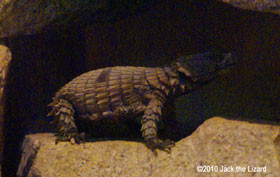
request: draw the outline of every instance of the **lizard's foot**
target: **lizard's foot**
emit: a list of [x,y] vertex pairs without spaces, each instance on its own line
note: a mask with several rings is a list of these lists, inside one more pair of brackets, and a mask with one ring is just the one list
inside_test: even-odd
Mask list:
[[57,144],[58,142],[69,141],[72,143],[70,144],[79,144],[83,142],[85,142],[85,134],[84,132],[82,133],[71,133],[63,134],[59,133],[57,134],[57,138],[55,143]]
[[150,139],[146,140],[146,146],[154,151],[155,149],[159,149],[167,152],[170,152],[171,147],[174,147],[175,146],[174,142],[169,139],[165,140],[166,141],[163,141],[159,139],[151,138],[153,139]]

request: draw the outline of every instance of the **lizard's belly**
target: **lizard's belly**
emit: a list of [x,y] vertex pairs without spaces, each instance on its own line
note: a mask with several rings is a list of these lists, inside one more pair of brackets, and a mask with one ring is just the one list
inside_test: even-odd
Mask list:
[[146,107],[144,104],[140,103],[135,103],[130,105],[124,106],[125,105],[112,106],[111,109],[105,109],[97,111],[87,112],[84,111],[84,109],[80,110],[77,110],[78,117],[84,119],[94,121],[98,121],[102,120],[107,121],[118,121],[124,119],[125,119],[128,117],[132,117],[137,116],[141,114],[145,111]]

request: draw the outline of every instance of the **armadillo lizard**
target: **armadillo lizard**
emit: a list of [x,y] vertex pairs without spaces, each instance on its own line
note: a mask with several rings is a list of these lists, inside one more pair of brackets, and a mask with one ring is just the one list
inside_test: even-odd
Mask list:
[[107,120],[119,120],[125,118],[127,114],[143,115],[141,122],[141,128],[142,136],[146,142],[146,145],[152,149],[157,148],[163,149],[168,148],[172,145],[172,141],[167,140],[165,141],[158,139],[157,130],[157,123],[162,116],[163,123],[169,123],[163,120],[171,119],[163,114],[164,109],[172,104],[175,98],[198,88],[205,83],[217,77],[229,66],[235,64],[235,57],[230,53],[223,54],[213,53],[205,53],[201,54],[181,57],[168,66],[151,68],[145,67],[119,66],[103,68],[87,72],[75,78],[59,90],[56,94],[51,104],[52,110],[48,115],[54,116],[59,132],[58,140],[63,140],[78,143],[84,140],[84,134],[79,132],[75,122],[87,119],[92,121]]

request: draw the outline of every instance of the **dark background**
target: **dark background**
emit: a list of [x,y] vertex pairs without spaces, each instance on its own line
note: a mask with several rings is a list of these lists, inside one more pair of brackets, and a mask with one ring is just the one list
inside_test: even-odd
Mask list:
[[5,124],[4,130],[5,138],[5,148],[2,168],[12,174],[16,171],[20,153],[19,148],[24,134],[52,130],[48,123],[50,119],[45,117],[49,110],[47,106],[55,92],[74,77],[86,71],[102,67],[121,65],[146,66],[156,66],[166,64],[178,57],[213,50],[218,50],[224,52],[234,52],[239,58],[238,65],[227,74],[200,90],[180,98],[176,103],[176,114],[185,131],[190,133],[205,120],[214,116],[222,116],[234,119],[264,120],[278,122],[280,107],[280,73],[279,69],[280,45],[280,17],[275,15],[237,9],[225,4],[210,0],[192,0],[184,2],[167,0],[158,4],[143,12],[134,14],[119,20],[103,23],[99,22],[80,28],[73,27],[63,31],[52,31],[31,36],[18,36],[7,40],[7,46],[11,49],[13,57],[8,75],[8,83],[6,93]]

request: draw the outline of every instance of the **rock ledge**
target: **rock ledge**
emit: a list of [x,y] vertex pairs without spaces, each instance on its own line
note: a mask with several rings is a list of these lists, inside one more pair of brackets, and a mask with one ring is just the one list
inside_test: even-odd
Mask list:
[[[198,166],[214,168],[206,175],[217,176],[256,176],[280,176],[279,154],[280,152],[280,127],[271,125],[263,125],[239,121],[228,120],[217,117],[205,121],[192,135],[177,142],[171,153],[159,151],[157,157],[142,143],[137,142],[119,141],[107,141],[89,142],[79,145],[72,145],[67,142],[62,142],[55,145],[55,137],[52,133],[27,135],[22,146],[23,150],[23,154],[20,166],[18,170],[18,176],[53,176],[142,176],[201,176],[207,174],[198,172]],[[234,172],[212,172],[216,170],[220,171],[223,167],[230,167]],[[245,169],[245,172],[237,172],[238,167]],[[254,172],[254,169],[262,170],[262,172]]]

